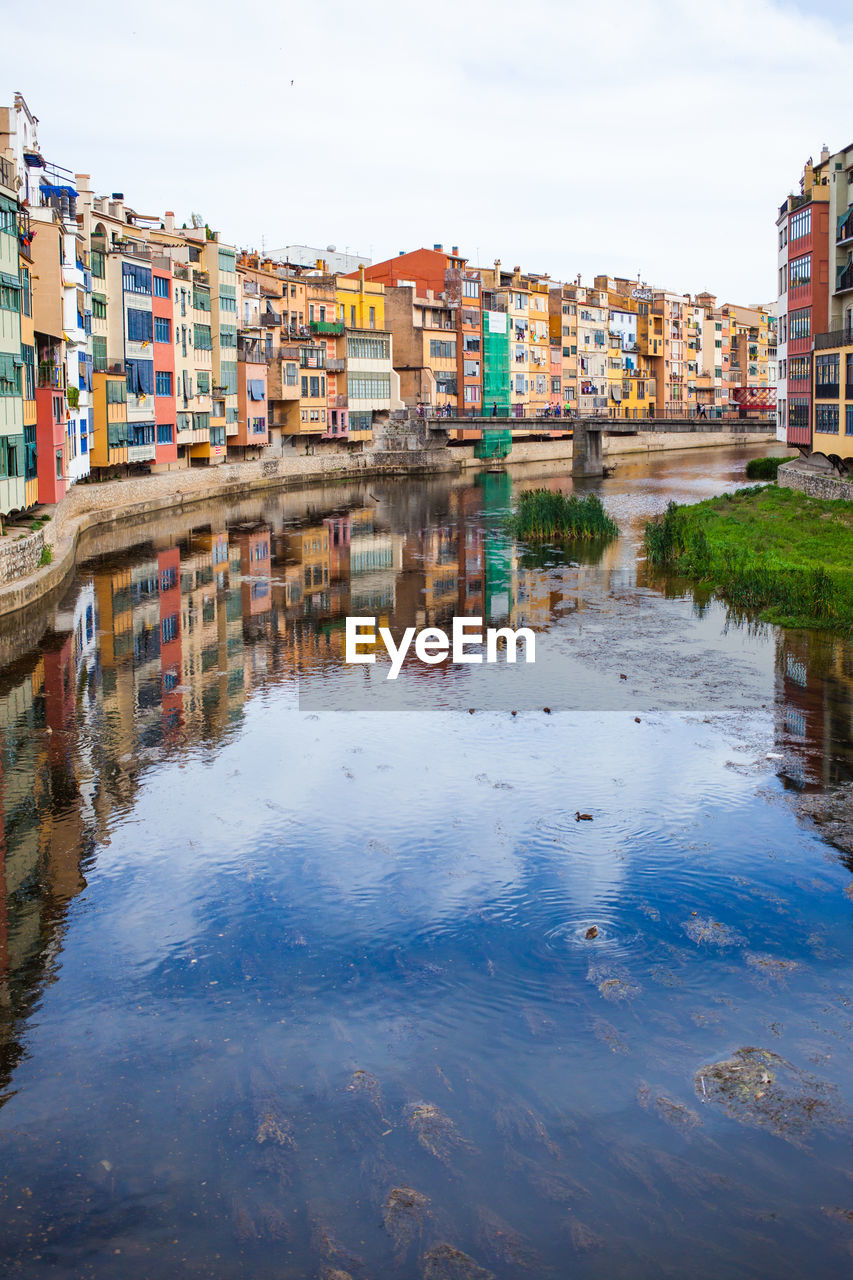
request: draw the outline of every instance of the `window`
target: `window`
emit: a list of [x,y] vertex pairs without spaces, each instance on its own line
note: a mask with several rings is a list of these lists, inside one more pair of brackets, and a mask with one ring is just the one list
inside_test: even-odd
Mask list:
[[168,299],[170,296],[170,288],[169,279],[166,277],[155,275],[153,277],[153,295],[160,298],[164,298]]
[[[237,331],[236,326],[220,325],[220,346],[224,349],[236,349],[237,345]],[[272,335],[267,335],[270,340]]]
[[464,398],[466,403],[478,403],[480,399],[480,390],[478,386],[474,385],[466,385],[464,388]]
[[160,317],[155,317],[154,322],[154,340],[161,343],[171,343],[171,322],[168,318]]
[[220,286],[219,303],[220,311],[226,311],[236,313],[237,309],[236,294],[236,286],[229,286],[224,284]]
[[456,359],[456,344],[455,340],[442,340],[430,339],[430,358],[435,359]]
[[21,350],[23,361],[23,399],[32,401],[35,397],[35,350],[33,346],[22,344]]
[[827,434],[839,434],[839,410],[837,405],[817,405],[815,413],[815,432]]
[[807,208],[792,215],[789,220],[789,236],[791,241],[799,239],[811,233],[811,208]]
[[0,284],[0,310],[18,313],[19,309],[19,291],[17,287],[13,287],[5,284]]
[[465,279],[462,283],[462,290],[463,296],[476,298],[479,297],[480,287],[479,282],[475,280]]
[[106,379],[106,404],[127,403],[127,386],[126,382],[115,378]]
[[347,359],[365,359],[386,360],[390,358],[390,344],[388,338],[372,338],[356,336],[347,336]]
[[266,419],[263,417],[259,418],[255,418],[251,420],[252,434],[264,434],[266,431]]
[[807,429],[809,425],[809,399],[801,397],[791,397],[789,402],[788,417],[788,423],[791,428],[803,428]]
[[93,276],[99,279],[105,278],[105,262],[106,258],[104,252],[93,248],[90,254],[91,271]]
[[211,312],[211,297],[209,289],[198,286],[194,284],[192,292],[192,305],[195,310],[200,310],[206,312]]
[[[349,399],[370,400],[385,400],[390,398],[390,375],[350,373],[347,378],[347,390]],[[438,390],[443,390],[448,394],[456,394],[456,383],[455,376],[451,374],[437,374]],[[448,391],[443,383],[444,379],[452,381],[452,391]]]
[[132,436],[131,445],[136,446],[153,444],[155,441],[155,427],[153,423],[136,423],[127,425],[132,432]]
[[141,294],[152,294],[152,270],[135,263],[123,262],[122,267],[123,291]]
[[210,444],[213,446],[226,446],[226,430],[225,426],[210,427]]
[[477,360],[465,360],[463,363],[463,368],[464,376],[478,378],[480,375],[480,362]]
[[376,327],[375,320],[376,319],[375,312],[375,307],[371,306],[369,309],[369,326],[372,330]]
[[197,394],[202,395],[209,394],[211,384],[210,380],[211,376],[209,371],[198,370],[196,373],[196,378]]
[[212,346],[211,327],[208,325],[194,324],[193,329],[193,345],[197,350],[212,351]]
[[107,315],[107,301],[104,295],[92,293],[92,314],[94,319],[106,319]]
[[293,362],[288,362],[285,366],[285,385],[290,386],[296,386],[298,382],[298,378],[297,365]]
[[853,436],[853,405],[847,405],[845,412],[845,435],[849,436]]
[[0,396],[6,397],[11,396],[21,395],[19,370],[10,353],[0,352]]
[[179,615],[176,613],[167,617],[162,620],[161,629],[162,642],[165,644],[175,640],[178,636],[179,632]]
[[798,310],[792,311],[789,316],[789,334],[791,340],[806,339],[810,337],[810,307]]
[[791,289],[809,284],[811,280],[811,253],[793,259],[789,264],[788,273],[788,284]]
[[56,472],[56,479],[62,479],[63,475],[63,452],[59,450],[55,454]]
[[787,244],[788,238],[788,229],[786,223],[779,231],[779,249],[783,248]]
[[226,249],[220,248],[218,252],[218,263],[220,272],[229,273],[235,273],[236,269],[236,256],[234,251]]
[[127,358],[126,363],[126,384],[128,392],[138,395],[154,394],[153,362],[149,361]]
[[126,332],[128,341],[151,342],[153,335],[152,312],[130,308],[127,310],[126,323],[127,327]]
[[228,361],[220,361],[220,378],[221,384],[225,389],[225,395],[237,394],[237,363]]
[[321,392],[321,378],[318,376],[311,376],[309,381],[310,383],[310,389],[309,394],[311,398],[318,398],[325,392]]
[[21,265],[20,269],[21,291],[21,314],[27,316],[31,316],[31,283],[29,270]]
[[160,396],[172,396],[172,373],[168,371],[157,371],[155,377],[156,394]]
[[156,430],[156,442],[160,445],[171,444],[173,440],[173,425],[158,424]]
[[787,290],[788,272],[788,268],[787,264],[783,264],[779,269],[778,276],[778,294],[780,295],[784,294]]
[[840,358],[838,352],[829,354],[819,354],[815,356],[815,395],[821,398],[838,397],[839,391],[839,372]]

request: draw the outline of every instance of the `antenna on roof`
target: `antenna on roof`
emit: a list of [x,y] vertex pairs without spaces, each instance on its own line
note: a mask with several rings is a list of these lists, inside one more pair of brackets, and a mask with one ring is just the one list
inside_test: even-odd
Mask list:
[[202,215],[194,212],[191,215],[192,226],[196,229],[200,229],[204,227],[204,221]]

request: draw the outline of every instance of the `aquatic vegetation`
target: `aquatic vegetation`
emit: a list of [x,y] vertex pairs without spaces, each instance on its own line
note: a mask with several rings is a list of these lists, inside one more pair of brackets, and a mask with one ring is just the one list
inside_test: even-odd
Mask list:
[[388,1194],[383,1207],[383,1226],[395,1244],[395,1259],[399,1265],[415,1242],[420,1240],[425,1225],[429,1217],[429,1197],[409,1186],[392,1187]]
[[530,542],[563,541],[586,539],[611,540],[619,535],[618,525],[606,512],[598,496],[592,492],[581,497],[573,493],[569,496],[545,489],[520,491],[515,513],[509,518],[508,528],[518,537]]
[[279,1109],[273,1105],[259,1117],[256,1141],[260,1144],[270,1141],[281,1147],[295,1148],[296,1144],[289,1121]]
[[593,1024],[593,1031],[596,1038],[607,1046],[613,1053],[626,1054],[630,1052],[629,1047],[619,1034],[616,1028],[607,1019],[595,1018]]
[[604,1248],[604,1240],[588,1226],[574,1217],[570,1217],[569,1225],[572,1244],[576,1252],[585,1253]]
[[722,949],[743,944],[745,940],[737,931],[721,922],[697,915],[681,923],[682,927],[687,936],[698,945],[709,945]]
[[552,1156],[559,1157],[561,1151],[549,1134],[542,1118],[529,1108],[506,1101],[498,1106],[495,1116],[496,1128],[507,1140],[519,1140],[523,1143],[539,1142]]
[[311,1220],[311,1241],[313,1249],[331,1264],[341,1263],[341,1269],[337,1272],[332,1268],[331,1275],[348,1274],[352,1272],[361,1272],[364,1268],[363,1260],[349,1250],[346,1246],[342,1245],[320,1217],[314,1216]]
[[449,1166],[454,1152],[474,1151],[472,1144],[462,1137],[451,1120],[434,1104],[423,1102],[408,1105],[405,1112],[407,1124],[415,1134],[421,1146],[443,1163]]
[[821,629],[853,630],[853,503],[815,499],[791,490],[759,485],[695,504],[680,506],[672,501],[663,515],[645,524],[645,548],[648,564],[654,568],[673,571],[706,585],[738,613],[756,613],[761,621]]
[[587,974],[588,980],[596,984],[601,995],[611,1001],[620,1001],[630,999],[641,993],[642,988],[630,975],[624,968],[605,961],[590,963]]
[[509,1224],[492,1211],[481,1206],[478,1212],[477,1242],[484,1254],[499,1265],[506,1264],[527,1269],[538,1266],[537,1255],[529,1243]]
[[439,1243],[424,1254],[422,1262],[422,1273],[424,1280],[494,1280],[493,1273],[480,1266],[468,1255],[446,1243]]
[[381,1087],[376,1077],[367,1071],[357,1068],[353,1073],[350,1083],[347,1087],[348,1092],[364,1095],[374,1106],[382,1119],[386,1119],[383,1113],[384,1106]]
[[740,1048],[731,1058],[701,1067],[693,1078],[696,1095],[704,1102],[720,1106],[727,1115],[745,1125],[765,1129],[799,1147],[813,1129],[841,1124],[844,1118],[834,1087],[820,1081],[768,1050],[752,1047]]
[[658,1093],[642,1082],[637,1091],[637,1100],[644,1109],[655,1113],[673,1128],[688,1130],[703,1125],[700,1116],[691,1108],[674,1100],[663,1093]]
[[795,455],[775,457],[768,456],[750,459],[746,465],[745,474],[747,479],[760,480],[776,480],[779,467],[785,463],[792,461]]
[[784,982],[786,976],[799,967],[798,962],[784,959],[776,956],[760,953],[746,952],[745,958],[748,965],[757,971],[759,975],[767,979],[772,979],[779,983]]

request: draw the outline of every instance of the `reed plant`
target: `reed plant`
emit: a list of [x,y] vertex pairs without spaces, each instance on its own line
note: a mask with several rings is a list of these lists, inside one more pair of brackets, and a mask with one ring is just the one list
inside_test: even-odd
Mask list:
[[746,463],[746,475],[747,479],[776,481],[779,467],[785,463],[793,460],[793,456],[781,457],[774,457],[766,456],[751,459]]
[[618,525],[606,512],[598,496],[592,493],[582,496],[564,494],[544,489],[524,490],[519,494],[517,508],[509,520],[509,530],[519,538],[531,543],[554,542],[567,542],[575,540],[611,540],[619,535]]

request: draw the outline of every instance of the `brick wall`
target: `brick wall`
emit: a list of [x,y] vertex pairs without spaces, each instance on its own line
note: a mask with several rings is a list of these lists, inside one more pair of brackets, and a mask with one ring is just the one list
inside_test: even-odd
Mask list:
[[23,577],[33,572],[38,567],[44,543],[44,530],[20,536],[13,530],[0,539],[0,585]]

